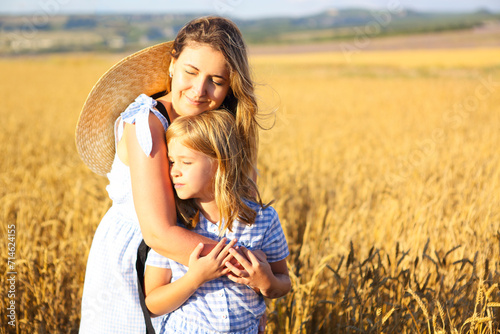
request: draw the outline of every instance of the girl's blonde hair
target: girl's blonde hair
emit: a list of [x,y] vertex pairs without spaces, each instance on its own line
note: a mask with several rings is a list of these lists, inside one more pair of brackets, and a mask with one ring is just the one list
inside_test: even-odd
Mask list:
[[[221,225],[221,233],[228,229],[231,231],[233,221],[237,219],[244,224],[253,224],[257,213],[246,204],[244,200],[251,200],[257,202],[264,208],[257,187],[249,172],[253,164],[246,153],[241,136],[236,129],[234,116],[225,110],[213,110],[196,115],[179,117],[168,128],[166,134],[167,145],[173,139],[179,140],[184,146],[201,153],[212,159],[217,165],[214,181],[214,192],[216,204],[219,210]],[[193,199],[181,200],[176,195],[176,202],[178,218],[189,228],[194,228],[199,220],[199,209]]]
[[[176,59],[180,56],[185,47],[191,43],[207,45],[220,52],[224,55],[230,74],[230,89],[220,108],[227,110],[236,117],[236,127],[242,138],[243,148],[249,158],[253,163],[251,167],[255,166],[257,161],[258,139],[258,130],[257,115],[258,107],[249,65],[246,46],[241,33],[237,26],[229,19],[213,16],[208,16],[195,19],[187,23],[179,32],[174,41],[171,56]],[[170,87],[170,82],[167,82],[167,87]],[[255,174],[255,170],[249,172]]]

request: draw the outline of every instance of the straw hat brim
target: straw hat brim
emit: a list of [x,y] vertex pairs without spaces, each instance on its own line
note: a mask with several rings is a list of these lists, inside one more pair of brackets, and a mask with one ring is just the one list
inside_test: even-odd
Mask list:
[[87,98],[79,117],[75,133],[77,150],[84,163],[94,172],[100,175],[106,175],[111,169],[115,154],[114,125],[116,119],[139,95],[143,93],[149,96],[167,90],[167,73],[171,58],[170,53],[174,41],[170,41],[149,47],[124,58],[107,71],[98,81],[92,89]]

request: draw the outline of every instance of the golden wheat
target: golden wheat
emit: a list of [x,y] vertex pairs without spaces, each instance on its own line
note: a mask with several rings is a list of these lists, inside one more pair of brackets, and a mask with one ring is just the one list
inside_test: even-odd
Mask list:
[[[496,333],[499,328],[500,218],[500,159],[498,152],[500,117],[500,49],[480,50],[362,52],[347,59],[343,54],[265,56],[252,58],[262,111],[267,113],[277,107],[275,127],[260,134],[259,183],[264,200],[274,199],[290,246],[289,266],[293,287],[286,297],[268,302],[268,333],[412,333],[417,332]],[[2,333],[78,333],[80,302],[87,255],[95,228],[110,204],[105,189],[108,180],[92,174],[79,160],[74,145],[74,129],[80,108],[96,79],[117,60],[108,56],[61,56],[40,58],[0,59],[0,110],[0,208],[2,245],[8,246],[8,225],[15,225],[16,329],[8,326],[8,278],[2,274],[0,292]],[[0,257],[7,267],[8,255],[5,251]],[[265,117],[263,126],[273,123]]]

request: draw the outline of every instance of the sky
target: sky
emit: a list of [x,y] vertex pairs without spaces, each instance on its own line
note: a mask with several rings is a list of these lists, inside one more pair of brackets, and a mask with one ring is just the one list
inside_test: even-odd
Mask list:
[[500,12],[500,0],[423,0],[417,1],[399,0],[294,0],[163,0],[0,0],[0,14],[25,14],[52,15],[74,13],[96,14],[105,13],[176,13],[213,14],[243,19],[282,16],[300,16],[314,14],[327,9],[337,9],[357,7],[382,10],[388,10],[401,7],[423,11],[471,11],[479,9],[488,9],[495,12]]

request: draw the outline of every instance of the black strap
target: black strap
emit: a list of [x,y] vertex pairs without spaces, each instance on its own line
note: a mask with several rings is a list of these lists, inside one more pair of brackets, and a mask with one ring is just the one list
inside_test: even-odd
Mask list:
[[[144,277],[145,265],[146,261],[150,248],[145,242],[143,239],[138,248],[137,252],[136,269],[138,281],[138,287],[139,299],[141,307],[144,317],[146,328],[146,334],[156,334],[152,323],[150,314],[146,306],[145,300],[144,285]],[[168,113],[164,105],[159,101],[157,101],[156,109],[166,118],[169,124],[171,123]],[[154,98],[160,97],[164,95],[164,92],[161,92],[152,96]]]
[[157,101],[157,103],[156,107],[159,112],[167,119],[169,125],[171,122],[167,111],[164,105],[159,101]]
[[167,91],[165,90],[158,92],[154,94],[153,94],[149,96],[155,100],[157,100],[157,99],[166,95],[167,95]]
[[143,313],[145,321],[146,327],[146,334],[155,334],[154,328],[152,324],[151,317],[145,303],[144,282],[144,275],[145,265],[147,257],[150,248],[143,239],[138,248],[137,253],[136,267],[138,282],[138,290],[140,303]]

